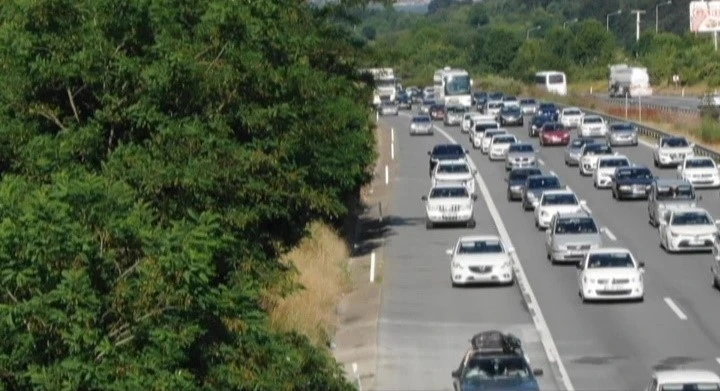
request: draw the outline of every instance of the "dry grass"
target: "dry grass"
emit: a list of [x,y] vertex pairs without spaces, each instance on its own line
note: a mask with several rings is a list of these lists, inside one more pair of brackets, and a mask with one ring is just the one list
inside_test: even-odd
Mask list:
[[[674,85],[663,84],[661,85],[653,85],[653,93],[656,95],[681,95],[684,93],[685,96],[700,96],[708,92],[719,90],[716,88],[711,88],[706,84],[700,84],[676,88]],[[608,91],[608,83],[605,79],[599,81],[590,81],[574,82],[568,85],[569,92],[572,94],[586,94],[591,92],[595,93]]]
[[293,276],[295,282],[301,285],[301,289],[284,298],[276,296],[270,298],[271,305],[269,309],[271,328],[281,331],[295,331],[308,336],[312,342],[318,345],[326,345],[336,326],[335,309],[342,295],[350,290],[351,282],[346,268],[349,252],[345,242],[336,231],[325,224],[316,222],[310,225],[310,235],[284,257],[283,262],[296,268],[297,274]]

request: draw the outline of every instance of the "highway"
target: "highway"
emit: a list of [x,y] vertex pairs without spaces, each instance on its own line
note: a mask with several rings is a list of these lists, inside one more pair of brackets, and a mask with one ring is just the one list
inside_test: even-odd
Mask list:
[[[541,169],[555,173],[586,202],[604,230],[605,245],[628,247],[639,260],[647,263],[645,302],[636,303],[582,304],[577,293],[576,269],[572,266],[552,266],[545,258],[543,234],[534,227],[532,213],[522,211],[520,205],[506,201],[503,163],[493,163],[478,151],[472,150],[467,136],[456,127],[445,128],[438,122],[438,127],[471,151],[471,155],[511,238],[571,381],[575,390],[643,390],[653,370],[685,367],[702,368],[720,372],[720,293],[710,287],[711,254],[670,255],[660,248],[657,230],[648,224],[646,201],[613,201],[610,191],[593,189],[591,178],[580,177],[576,168],[564,167],[562,146],[540,148]],[[434,137],[411,137],[407,134],[408,116],[395,117],[381,119],[396,129],[398,168],[392,212],[393,235],[389,238],[383,278],[383,298],[379,325],[377,390],[438,390],[451,388],[450,371],[456,368],[473,332],[496,327],[517,333],[529,348],[534,365],[550,365],[536,357],[543,352],[518,287],[450,288],[448,259],[444,252],[458,237],[470,233],[468,229],[440,229],[425,231],[424,208],[419,198],[429,190],[426,152],[436,143],[447,141],[439,130]],[[658,170],[653,167],[650,147],[642,146],[616,149],[636,163],[648,166],[660,177],[675,177],[674,170]],[[488,213],[486,201],[481,196],[476,203],[477,233],[496,232]],[[704,197],[700,205],[707,208],[714,217],[720,218],[720,198],[717,190],[699,191]],[[547,370],[543,390],[560,389],[560,378],[553,385]],[[526,127],[510,130],[523,140],[528,140]],[[539,148],[537,139],[530,139]]]

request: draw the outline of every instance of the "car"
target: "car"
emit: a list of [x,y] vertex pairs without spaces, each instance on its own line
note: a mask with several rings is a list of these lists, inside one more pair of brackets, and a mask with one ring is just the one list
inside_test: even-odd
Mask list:
[[406,91],[407,95],[411,98],[411,102],[414,103],[419,103],[422,99],[422,91],[416,86],[411,86],[406,89]]
[[612,123],[608,128],[606,139],[607,143],[612,146],[628,145],[633,146],[638,146],[638,131],[636,126],[630,123]]
[[546,122],[539,131],[540,145],[543,146],[565,146],[569,144],[570,138],[570,131],[563,125],[557,122]]
[[580,175],[585,176],[591,176],[596,166],[597,160],[600,156],[613,155],[614,153],[611,147],[604,143],[588,143],[582,146],[578,167]]
[[474,217],[474,202],[477,198],[477,195],[472,195],[467,191],[467,187],[462,183],[444,183],[432,187],[427,195],[421,197],[426,206],[426,228],[431,229],[440,224],[463,224],[470,228],[474,228],[476,224]]
[[518,201],[522,199],[525,184],[528,177],[533,176],[542,175],[542,171],[536,167],[532,167],[528,168],[516,168],[511,170],[506,178],[503,178],[507,184],[507,201]]
[[540,391],[539,385],[536,377],[544,375],[540,368],[533,369],[530,365],[526,355],[522,350],[520,339],[511,334],[506,334],[496,330],[491,330],[478,333],[471,340],[471,348],[465,353],[458,368],[451,373],[454,391],[502,390],[513,391],[519,390],[526,391]]
[[517,143],[518,141],[517,137],[511,134],[506,134],[493,135],[490,143],[488,155],[490,161],[500,160],[504,160],[511,144]]
[[494,100],[488,100],[483,110],[483,114],[491,115],[497,118],[499,113],[503,106],[503,105],[502,101]]
[[577,166],[579,163],[582,147],[586,144],[595,142],[595,138],[575,138],[570,141],[565,149],[564,154],[564,161],[566,166]]
[[582,121],[584,114],[579,108],[575,107],[565,107],[560,112],[558,121],[568,128],[576,128],[580,126]]
[[547,113],[541,112],[533,116],[531,120],[531,124],[528,130],[528,137],[538,137],[540,130],[544,124],[554,121],[554,115]]
[[712,284],[713,288],[720,290],[720,234],[715,239],[713,247],[713,259],[711,264],[711,268]]
[[597,223],[588,211],[580,211],[582,212],[558,213],[554,215],[546,232],[545,243],[547,259],[553,264],[560,263],[577,263],[584,259],[588,251],[592,249],[600,249],[603,243],[599,228]]
[[629,249],[623,248],[600,248],[589,250],[584,260],[577,264],[578,274],[577,278],[580,296],[583,302],[598,300],[627,300],[644,301],[644,281],[645,263],[637,260]]
[[702,197],[696,194],[691,183],[685,181],[673,179],[657,179],[652,183],[648,197],[648,211],[649,221],[652,226],[658,227],[665,214],[670,211],[675,210],[682,210],[696,207],[698,201],[702,200]]
[[481,113],[473,112],[466,112],[463,116],[461,127],[461,132],[466,133],[470,131],[474,123],[480,120],[484,120],[486,119],[494,121],[496,119],[492,116],[488,116]]
[[581,119],[580,124],[578,130],[578,137],[593,137],[606,138],[608,133],[608,128],[606,123],[603,117],[596,115],[584,115]]
[[436,103],[434,99],[423,99],[419,107],[419,113],[421,114],[425,114],[430,115],[430,108],[435,105],[436,105]]
[[399,109],[404,110],[411,110],[413,102],[412,97],[409,93],[404,93],[406,94],[400,94],[397,99],[397,102]]
[[502,101],[504,106],[515,106],[519,108],[520,107],[520,103],[517,98],[518,97],[512,96],[503,96]]
[[525,184],[523,187],[523,191],[521,200],[523,209],[526,211],[530,211],[535,209],[543,192],[553,190],[558,190],[563,188],[559,178],[553,173],[546,175],[538,175],[528,176]]
[[498,101],[502,102],[503,99],[505,95],[501,92],[490,92],[488,95],[488,100],[493,101]]
[[429,111],[430,117],[434,120],[443,120],[446,114],[444,105],[440,104],[434,104],[429,107]]
[[450,273],[452,286],[482,283],[512,284],[514,280],[511,254],[515,251],[511,248],[506,248],[498,236],[494,235],[475,235],[460,237],[453,249],[449,249],[445,252],[450,256]]
[[593,177],[593,184],[596,189],[604,189],[612,187],[612,180],[616,169],[626,167],[631,167],[632,165],[631,161],[625,156],[613,154],[615,155],[601,156],[597,159],[595,168],[592,173]]
[[[500,126],[495,120],[491,119],[485,119],[481,120],[474,121],[469,136],[470,141],[473,145],[473,148],[477,149],[483,147],[483,141],[485,137],[485,133],[490,130],[500,130]],[[507,130],[502,129],[503,133]],[[489,146],[489,140],[488,143]]]
[[478,171],[471,169],[468,163],[465,159],[441,161],[435,166],[432,177],[432,185],[435,186],[445,183],[463,183],[471,195],[476,194],[476,188],[474,176]]
[[382,101],[380,107],[379,112],[380,110],[380,115],[393,115],[397,116],[399,113],[399,108],[396,102],[387,100],[388,101]]
[[433,135],[434,133],[433,125],[432,121],[430,117],[426,115],[413,116],[410,122],[409,129],[409,133],[411,136],[420,134],[429,135]]
[[537,115],[547,115],[551,116],[553,121],[557,121],[559,118],[560,111],[558,107],[553,103],[549,103],[540,103],[538,106]]
[[457,160],[466,158],[467,151],[459,144],[436,144],[431,151],[428,151],[429,159],[429,176],[431,176],[436,164],[440,161],[447,160]]
[[667,370],[657,371],[653,373],[648,386],[644,391],[686,391],[684,390],[711,391],[720,390],[720,376],[711,371],[694,369],[675,369],[673,370]]
[[506,171],[509,171],[515,168],[536,167],[537,165],[536,152],[534,146],[529,143],[518,142],[514,144],[510,145],[506,155],[505,166]]
[[522,111],[518,105],[509,105],[505,104],[501,110],[499,114],[499,119],[501,126],[513,125],[516,126],[524,126],[524,119]]
[[660,239],[660,244],[662,248],[671,253],[685,251],[711,251],[716,237],[718,233],[718,229],[717,225],[720,224],[720,220],[715,221],[707,210],[696,207],[682,210],[669,211],[660,220],[660,224],[658,228]]
[[538,109],[538,104],[536,100],[534,99],[521,99],[519,103],[523,114],[526,115],[535,115]]
[[548,228],[553,216],[558,213],[578,213],[584,211],[587,204],[585,200],[578,200],[576,194],[568,189],[560,189],[556,190],[547,190],[541,193],[539,201],[534,211],[535,221],[536,228],[543,230]]
[[488,97],[488,93],[486,92],[474,92],[472,96],[472,103],[476,108],[479,112],[485,104]]
[[685,180],[693,184],[694,188],[720,188],[720,173],[714,160],[709,157],[686,157],[677,169],[677,178],[680,179]]
[[454,126],[461,125],[463,118],[464,114],[468,111],[464,106],[454,105],[456,106],[448,106],[446,110],[446,114],[443,120],[443,124],[447,126]]
[[683,162],[686,157],[694,157],[694,143],[690,143],[685,137],[671,136],[664,137],[661,137],[657,144],[654,146],[653,157],[655,167],[676,167]]
[[[488,154],[490,150],[490,145],[493,137],[497,135],[503,134],[507,134],[507,130],[502,128],[496,128],[494,129],[487,129],[483,132],[480,145],[481,152],[484,154]],[[477,138],[472,139],[474,145],[477,139]]]
[[656,178],[648,167],[641,166],[636,166],[632,167],[627,167],[617,168],[614,173],[612,180],[612,194],[613,198],[618,200],[631,199],[647,199],[653,182]]
[[423,89],[423,100],[425,100],[429,98],[432,98],[429,100],[434,100],[435,98],[435,90],[434,86],[428,86]]

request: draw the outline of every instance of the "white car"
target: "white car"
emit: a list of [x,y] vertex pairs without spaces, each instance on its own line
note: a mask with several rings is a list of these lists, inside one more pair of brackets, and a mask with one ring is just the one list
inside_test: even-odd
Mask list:
[[483,154],[488,154],[490,149],[490,144],[494,136],[502,134],[507,134],[507,130],[503,128],[499,128],[495,129],[489,129],[484,132],[480,140],[480,149]]
[[690,182],[695,188],[715,188],[720,187],[720,173],[716,164],[712,158],[708,157],[686,157],[677,169],[677,178],[683,180]]
[[500,129],[500,125],[493,119],[483,119],[477,122],[473,122],[469,134],[470,141],[473,145],[473,148],[477,149],[481,147],[483,138],[486,131],[489,130]]
[[450,256],[450,265],[451,281],[453,286],[475,283],[489,283],[512,284],[514,280],[511,255],[515,249],[505,247],[499,237],[494,235],[461,236],[453,249],[449,249],[445,252]]
[[583,261],[577,264],[579,293],[584,302],[592,300],[633,300],[644,301],[644,282],[643,278],[645,264],[636,260],[629,249],[621,248],[601,248],[589,250]]
[[490,160],[505,160],[510,145],[518,142],[517,137],[511,134],[502,134],[493,136],[490,142],[489,151],[488,155]]
[[653,153],[654,165],[657,167],[676,166],[682,163],[686,157],[694,157],[694,143],[690,143],[685,137],[669,136],[660,138],[659,142],[654,147]]
[[586,211],[586,200],[578,200],[577,196],[569,189],[563,190],[549,190],[543,192],[537,205],[534,211],[535,222],[535,226],[539,229],[543,230],[548,228],[552,219],[555,214],[561,213],[565,214],[570,213],[577,213]]
[[682,391],[686,390],[709,391],[713,391],[720,390],[720,376],[711,371],[694,369],[676,369],[674,370],[666,370],[654,372],[648,385],[644,391]]
[[660,244],[667,252],[695,251],[702,250],[708,251],[712,250],[718,230],[717,225],[720,221],[714,221],[710,214],[704,209],[695,207],[682,210],[673,210],[666,212],[660,220],[660,224],[658,228],[660,237]]
[[578,132],[580,137],[606,137],[608,132],[607,122],[601,117],[597,115],[586,115],[582,117],[580,125]]
[[497,117],[503,106],[503,102],[499,100],[496,100],[492,101],[488,101],[485,106],[484,110],[484,114],[493,116],[493,118],[497,118]]
[[462,159],[460,160],[447,160],[441,161],[436,165],[432,175],[432,185],[436,186],[447,183],[463,183],[472,197],[476,192],[476,188],[474,176],[477,172],[471,169],[466,160]]
[[465,133],[469,132],[472,124],[475,121],[488,117],[480,113],[474,112],[468,112],[463,115],[463,117],[461,125],[461,131]]
[[594,143],[586,143],[581,148],[579,155],[579,173],[584,176],[588,176],[592,174],[595,169],[598,160],[600,156],[604,156],[615,155],[612,149],[608,144]]
[[584,114],[579,108],[575,107],[568,107],[561,110],[558,121],[566,128],[579,127],[581,124],[582,118]]
[[469,193],[466,186],[462,183],[442,183],[444,184],[432,187],[427,196],[423,196],[422,199],[426,205],[426,228],[431,229],[437,224],[464,224],[469,228],[474,228],[476,224],[473,211],[476,196]]
[[626,156],[618,155],[610,155],[608,156],[599,156],[596,161],[596,165],[593,171],[593,182],[596,189],[610,188],[612,185],[612,181],[616,168],[630,167],[632,164]]
[[504,106],[513,106],[520,107],[520,103],[516,96],[505,96],[502,101]]

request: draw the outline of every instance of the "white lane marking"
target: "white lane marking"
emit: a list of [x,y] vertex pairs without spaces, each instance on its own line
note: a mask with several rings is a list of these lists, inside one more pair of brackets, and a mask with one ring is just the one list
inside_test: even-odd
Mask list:
[[545,163],[542,159],[538,159],[538,162],[539,164],[544,166],[545,164]]
[[394,131],[394,127],[391,127],[391,143],[394,143],[395,141]]
[[617,240],[617,238],[607,227],[603,227],[601,230],[610,240],[615,241]]
[[555,172],[554,171],[550,171],[549,174],[553,176],[557,176]]
[[[518,284],[522,292],[522,296],[525,301],[539,335],[549,361],[556,364],[563,384],[567,391],[573,391],[575,390],[568,373],[563,363],[552,335],[543,315],[535,295],[531,287],[518,256],[516,252],[512,253],[513,263],[513,267]],[[499,211],[495,205],[488,188],[482,177],[477,170],[477,166],[469,155],[467,159],[472,169],[476,171],[475,178],[495,224],[499,235],[508,247],[512,247],[510,236],[505,226]],[[448,140],[453,143],[459,144],[441,127],[434,125],[434,128]]]
[[394,145],[396,144],[392,143],[391,144],[391,160],[395,160],[395,149]]
[[638,141],[641,144],[649,148],[653,148],[654,150],[655,145],[651,143],[639,138]]
[[374,283],[375,277],[376,254],[374,251],[371,253],[370,260],[370,276],[369,278],[371,283]]
[[687,317],[682,311],[679,307],[671,298],[665,296],[664,300],[665,302],[676,315],[680,320],[687,320]]
[[389,183],[389,169],[388,165],[385,165],[385,185],[388,185]]

